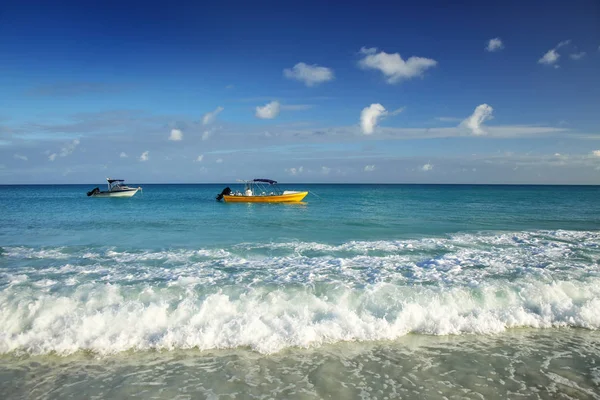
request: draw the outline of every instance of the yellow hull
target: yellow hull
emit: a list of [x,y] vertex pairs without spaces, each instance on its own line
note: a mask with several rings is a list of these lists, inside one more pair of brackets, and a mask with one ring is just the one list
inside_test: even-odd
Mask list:
[[302,192],[287,194],[278,195],[256,196],[240,196],[224,195],[223,197],[224,201],[232,203],[241,202],[248,203],[246,202],[261,203],[277,203],[298,202],[302,201],[308,193],[306,190],[306,192]]

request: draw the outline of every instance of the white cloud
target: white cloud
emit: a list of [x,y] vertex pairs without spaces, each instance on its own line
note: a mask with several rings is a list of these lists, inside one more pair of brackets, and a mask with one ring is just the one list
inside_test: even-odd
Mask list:
[[149,151],[144,151],[139,158],[139,161],[144,162],[149,160]]
[[552,49],[545,53],[543,57],[538,60],[538,63],[549,65],[551,65],[557,62],[560,57],[560,54],[554,49]]
[[332,69],[316,65],[308,65],[302,62],[295,65],[292,69],[283,69],[284,76],[289,79],[294,79],[302,82],[309,87],[317,85],[334,79],[334,74]]
[[503,42],[502,42],[500,38],[494,38],[489,40],[487,47],[484,49],[489,52],[493,52],[498,51],[504,48]]
[[28,161],[28,157],[23,155],[18,154],[14,154],[14,158],[17,159],[24,161]]
[[127,158],[128,156],[125,152],[121,152],[120,154],[120,158]]
[[427,163],[420,167],[420,171],[421,170],[425,172],[433,170],[434,166],[433,164]]
[[301,166],[297,168],[293,167],[288,169],[285,169],[286,172],[292,175],[298,175],[302,173],[303,171],[303,166]]
[[214,162],[218,163],[222,163],[223,161],[223,159],[219,158]]
[[203,161],[203,157],[205,156],[201,155],[198,155],[195,161],[196,162],[201,162]]
[[211,130],[207,130],[205,131],[204,131],[202,135],[202,140],[204,141],[209,139],[212,134],[212,132]]
[[363,54],[367,55],[369,54],[373,54],[377,53],[377,48],[373,47],[374,48],[367,48],[363,46],[363,48],[362,46],[358,54]]
[[410,57],[407,61],[403,60],[399,53],[388,54],[383,51],[376,53],[377,49],[373,48],[367,49],[363,47],[360,52],[365,57],[359,61],[359,66],[364,69],[375,69],[381,71],[387,79],[387,83],[392,84],[398,83],[402,81],[423,75],[423,72],[429,68],[438,65],[436,60],[420,57]]
[[586,52],[578,52],[580,53],[576,53],[570,54],[570,58],[574,60],[579,60],[586,56]]
[[183,133],[181,130],[177,129],[172,129],[170,133],[169,140],[172,141],[181,141],[183,138]]
[[594,150],[593,152],[592,150],[592,155],[596,157],[600,157],[600,150]]
[[258,106],[256,108],[256,117],[263,119],[273,119],[279,115],[280,111],[280,103],[277,101],[273,101],[269,103],[262,107]]
[[364,108],[361,113],[360,120],[361,128],[363,133],[367,135],[374,133],[374,129],[377,125],[379,119],[387,115],[388,113],[382,105],[378,103],[374,103],[369,106]]
[[224,110],[224,108],[220,106],[215,109],[215,110],[211,112],[208,112],[202,116],[202,124],[204,125],[208,125],[212,123],[216,120],[218,114]]
[[371,172],[375,170],[376,168],[376,166],[374,165],[367,165],[364,167],[364,171],[367,172]]
[[475,110],[472,115],[465,119],[460,125],[461,127],[465,127],[469,129],[474,135],[483,135],[487,133],[483,128],[483,123],[487,120],[492,119],[493,108],[486,104],[482,104],[477,106]]
[[71,142],[66,144],[61,150],[59,155],[62,157],[65,157],[73,153],[73,152],[80,143],[79,139],[75,139]]
[[[558,43],[556,47],[550,50],[543,55],[538,61],[539,64],[553,65],[555,69],[560,67],[556,64],[559,59],[560,55],[557,50],[562,47],[567,46],[571,43],[571,40],[566,40]],[[578,59],[577,57],[573,59]]]
[[406,107],[402,107],[400,108],[399,108],[389,113],[390,116],[394,116],[399,114],[403,112],[405,108]]
[[569,45],[571,42],[571,40],[566,40],[559,42],[557,46],[556,45],[556,49]]
[[59,153],[53,153],[48,156],[49,161],[55,161],[55,160],[57,156],[64,157],[65,157],[73,153],[77,147],[80,143],[79,139],[74,139],[72,142],[68,143],[62,148],[61,149]]

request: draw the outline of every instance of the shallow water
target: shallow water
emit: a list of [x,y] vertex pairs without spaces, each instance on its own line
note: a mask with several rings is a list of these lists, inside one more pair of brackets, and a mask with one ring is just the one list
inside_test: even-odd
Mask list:
[[527,329],[492,335],[442,336],[408,335],[391,342],[339,343],[312,349],[290,348],[275,354],[265,355],[243,348],[233,350],[145,352],[128,352],[102,357],[88,353],[80,353],[70,356],[0,357],[0,390],[9,398],[128,398],[132,397],[181,399],[204,398],[273,398],[306,399],[374,398],[381,399],[406,398],[441,399],[466,398],[470,399],[511,398],[558,398],[597,399],[600,382],[600,337],[598,332],[574,329],[533,330]]

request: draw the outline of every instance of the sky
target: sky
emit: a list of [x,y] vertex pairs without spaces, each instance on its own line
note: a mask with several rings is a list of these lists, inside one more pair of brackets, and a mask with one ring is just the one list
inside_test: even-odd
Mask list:
[[347,1],[340,3],[317,1],[290,2],[278,1],[165,2],[105,1],[0,1],[0,184],[39,183],[102,183],[106,177],[126,179],[130,183],[224,183],[242,179],[265,178],[294,183],[600,184],[600,2],[595,0],[555,1],[427,1],[415,2]]

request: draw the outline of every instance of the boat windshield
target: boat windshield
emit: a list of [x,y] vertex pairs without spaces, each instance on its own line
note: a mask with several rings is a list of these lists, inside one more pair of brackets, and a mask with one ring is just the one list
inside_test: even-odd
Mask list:
[[124,184],[124,180],[120,179],[112,179],[108,178],[107,181],[109,190],[112,190],[117,189],[121,187],[126,187]]

